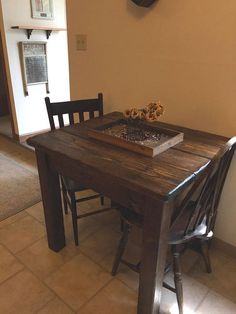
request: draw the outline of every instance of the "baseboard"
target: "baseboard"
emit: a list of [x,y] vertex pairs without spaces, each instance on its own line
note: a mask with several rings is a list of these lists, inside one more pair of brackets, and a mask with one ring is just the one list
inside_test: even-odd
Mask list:
[[46,130],[38,131],[33,133],[23,134],[25,135],[20,135],[16,134],[16,140],[21,143],[23,143],[27,141],[27,139],[33,136],[37,135],[50,131],[50,129],[44,129]]
[[228,255],[230,255],[234,257],[236,257],[236,247],[226,242],[225,242],[222,240],[215,237],[214,237],[212,242],[212,246],[217,249],[221,249],[220,250]]

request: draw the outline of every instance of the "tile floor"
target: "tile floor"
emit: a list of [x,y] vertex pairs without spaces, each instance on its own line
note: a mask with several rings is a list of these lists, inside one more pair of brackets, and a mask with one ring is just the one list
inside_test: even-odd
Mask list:
[[[0,222],[0,314],[25,314],[29,313],[52,314],[67,314],[71,313],[90,314],[131,314],[136,313],[136,309],[138,282],[138,275],[123,266],[120,267],[118,275],[114,278],[110,275],[111,267],[115,249],[119,238],[119,218],[115,210],[95,217],[85,218],[79,222],[80,234],[80,248],[75,248],[73,241],[70,215],[65,217],[65,225],[67,245],[61,252],[55,253],[48,249],[46,238],[42,204],[38,203],[12,217]],[[187,251],[182,258],[184,293],[185,313],[218,314],[236,313],[236,259],[226,255],[220,251],[212,250],[211,254],[212,258],[213,274],[205,273],[201,258],[191,251]],[[31,171],[37,172],[33,152],[4,138],[0,137],[0,153],[12,158]],[[175,295],[171,292],[163,289],[161,313],[178,313]],[[138,260],[139,250],[138,242],[133,234],[130,242],[127,254],[130,259]],[[166,282],[173,282],[172,277],[170,273],[166,277]],[[84,209],[88,209],[94,204],[87,204]]]

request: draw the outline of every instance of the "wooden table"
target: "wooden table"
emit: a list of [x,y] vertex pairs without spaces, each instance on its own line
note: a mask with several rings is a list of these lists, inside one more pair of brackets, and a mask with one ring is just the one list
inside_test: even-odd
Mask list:
[[27,143],[35,147],[36,153],[43,201],[46,223],[47,234],[49,247],[56,252],[62,249],[65,245],[65,239],[58,173],[62,174],[80,182],[85,186],[89,187],[119,203],[143,214],[144,218],[142,261],[140,275],[138,309],[138,314],[153,314],[159,313],[160,299],[167,248],[167,242],[170,220],[174,199],[195,179],[197,174],[204,168],[227,140],[223,137],[192,130],[158,122],[159,125],[184,132],[184,141],[154,158],[146,157],[90,138],[87,133],[89,129],[102,125],[122,117],[120,113],[114,112],[103,117],[94,119],[87,122],[39,135],[29,139]]

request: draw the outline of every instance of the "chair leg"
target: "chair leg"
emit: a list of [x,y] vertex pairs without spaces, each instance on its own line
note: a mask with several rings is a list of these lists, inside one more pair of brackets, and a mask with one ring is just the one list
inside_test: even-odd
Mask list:
[[65,186],[63,182],[63,179],[61,179],[61,183],[62,191],[63,200],[64,210],[65,214],[68,214],[68,206],[66,198],[66,194],[67,192]]
[[103,207],[104,203],[104,196],[101,196],[100,199],[101,204]]
[[118,268],[120,263],[126,246],[128,239],[129,234],[131,227],[129,224],[125,223],[123,225],[123,233],[119,243],[116,255],[114,261],[112,271],[112,276],[115,276],[117,273]]
[[183,292],[182,281],[182,277],[181,273],[180,264],[179,260],[180,254],[177,250],[177,249],[176,245],[172,245],[173,264],[174,278],[176,293],[178,306],[179,310],[179,314],[183,314]]
[[122,219],[120,215],[120,230],[123,234],[124,230],[124,224],[125,224],[123,219]]
[[207,272],[210,273],[212,272],[211,263],[210,264],[209,248],[210,243],[209,240],[201,240],[200,244],[201,254],[203,257],[206,267]]
[[72,219],[73,229],[75,245],[77,246],[79,245],[78,236],[78,224],[76,205],[76,201],[75,194],[74,192],[70,192],[71,203],[71,207]]

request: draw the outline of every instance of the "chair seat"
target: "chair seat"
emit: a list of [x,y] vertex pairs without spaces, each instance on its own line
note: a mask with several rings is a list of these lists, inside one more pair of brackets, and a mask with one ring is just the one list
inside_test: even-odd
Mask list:
[[73,180],[67,177],[61,176],[64,184],[67,190],[67,191],[74,192],[86,190],[88,188],[86,188],[77,182],[76,182]]
[[[177,232],[174,230],[171,231],[169,236],[169,240],[168,242],[170,245],[175,244],[179,244],[187,242],[194,238],[210,238],[213,236],[213,232],[211,231],[207,234],[206,235],[207,228],[206,219],[207,218],[203,219],[202,223],[198,226],[191,232],[190,232],[186,235],[184,235],[184,230],[181,228],[179,228],[183,222],[187,219],[192,210],[192,208],[194,204],[192,201],[188,211],[186,211],[187,215],[181,219],[180,223],[177,226],[176,230],[181,230],[181,232]],[[143,216],[127,208],[121,206],[121,205],[116,204],[115,208],[116,208],[120,211],[121,217],[124,221],[130,225],[137,226],[135,227],[142,228],[143,224]]]
[[171,244],[179,244],[187,242],[194,238],[209,238],[213,237],[213,231],[211,231],[207,234],[206,235],[207,228],[207,224],[206,226],[205,218],[204,220],[200,225],[196,227],[194,231],[184,235],[184,231],[178,232],[180,233],[171,232],[170,235],[168,243]]

